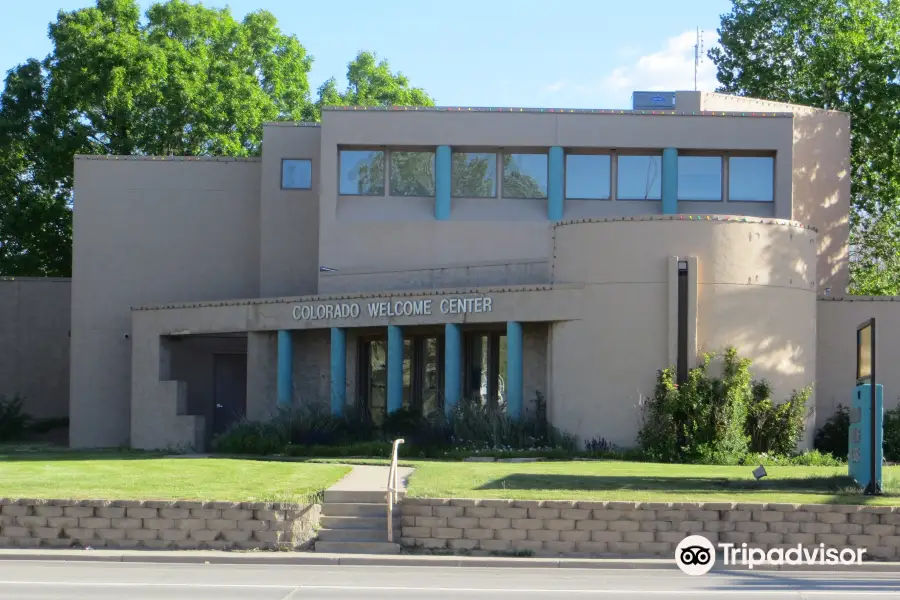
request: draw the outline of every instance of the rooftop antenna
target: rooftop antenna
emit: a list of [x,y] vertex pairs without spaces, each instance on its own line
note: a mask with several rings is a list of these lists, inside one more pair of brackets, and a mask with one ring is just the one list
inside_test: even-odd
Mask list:
[[698,89],[697,81],[699,65],[702,60],[703,48],[703,42],[702,33],[698,26],[696,30],[696,38],[694,48],[694,92]]

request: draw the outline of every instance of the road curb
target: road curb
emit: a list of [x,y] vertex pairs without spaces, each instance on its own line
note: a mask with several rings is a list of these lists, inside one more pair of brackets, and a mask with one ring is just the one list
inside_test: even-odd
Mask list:
[[[412,567],[527,568],[677,570],[673,560],[656,558],[537,558],[444,556],[424,555],[368,555],[264,552],[168,551],[50,550],[17,550],[0,550],[0,561],[36,561],[184,564],[280,565],[289,566],[397,566]],[[820,572],[900,572],[900,562],[872,562],[855,565],[758,565],[751,571]],[[711,571],[715,573],[752,570],[741,566],[730,567],[719,564]]]

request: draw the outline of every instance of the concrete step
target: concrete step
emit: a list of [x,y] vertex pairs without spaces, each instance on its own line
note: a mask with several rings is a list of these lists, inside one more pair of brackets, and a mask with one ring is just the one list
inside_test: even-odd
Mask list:
[[[343,516],[320,516],[320,526],[325,529],[367,529],[386,530],[387,524],[387,516],[375,517]],[[395,516],[394,521],[395,530],[401,526],[401,519]]]
[[[318,539],[325,542],[388,542],[387,530],[364,529],[318,529]],[[399,538],[399,531],[395,533]]]
[[[348,516],[369,517],[377,517],[386,518],[387,512],[387,508],[386,504],[362,503],[330,503],[326,501],[322,506],[322,515],[332,517]],[[395,515],[400,511],[395,511]]]
[[400,545],[396,543],[376,542],[330,542],[316,541],[315,546],[315,552],[332,553],[371,554],[400,554]]
[[324,503],[363,503],[386,504],[386,491],[372,491],[331,489],[324,492]]

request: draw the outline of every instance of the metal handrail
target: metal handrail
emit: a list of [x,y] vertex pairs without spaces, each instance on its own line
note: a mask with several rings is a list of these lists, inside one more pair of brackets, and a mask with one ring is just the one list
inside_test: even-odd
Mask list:
[[404,439],[397,439],[393,441],[391,461],[386,489],[387,511],[387,524],[388,542],[393,544],[393,505],[397,502],[398,484],[398,471],[397,467],[398,457],[398,445],[404,443]]

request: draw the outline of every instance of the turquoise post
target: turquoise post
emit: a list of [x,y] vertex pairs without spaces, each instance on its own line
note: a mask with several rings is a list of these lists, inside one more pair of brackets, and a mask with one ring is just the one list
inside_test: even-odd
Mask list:
[[403,378],[403,343],[402,330],[399,326],[389,325],[388,330],[387,384],[387,412],[392,413],[402,408]]
[[507,325],[507,375],[506,387],[507,409],[509,415],[514,418],[520,418],[523,405],[523,335],[521,323],[510,321]]
[[278,330],[278,337],[277,360],[277,404],[279,408],[290,408],[292,404],[293,388],[292,332],[289,330]]
[[438,146],[436,150],[435,161],[435,218],[438,220],[445,220],[449,219],[451,210],[451,149],[449,146]]
[[666,148],[663,150],[662,167],[662,210],[663,214],[678,214],[678,152],[676,148]]
[[444,385],[444,409],[449,414],[459,401],[461,396],[461,379],[462,375],[461,368],[461,330],[459,324],[447,323],[445,327],[445,343],[444,358],[445,362]]
[[565,192],[564,165],[565,158],[563,148],[558,146],[550,147],[549,154],[548,200],[548,218],[552,221],[557,221],[562,220],[564,212],[564,196]]
[[342,328],[337,328],[333,327],[331,330],[331,354],[330,358],[331,372],[330,382],[331,404],[331,411],[333,415],[342,415],[346,402],[346,330]]

